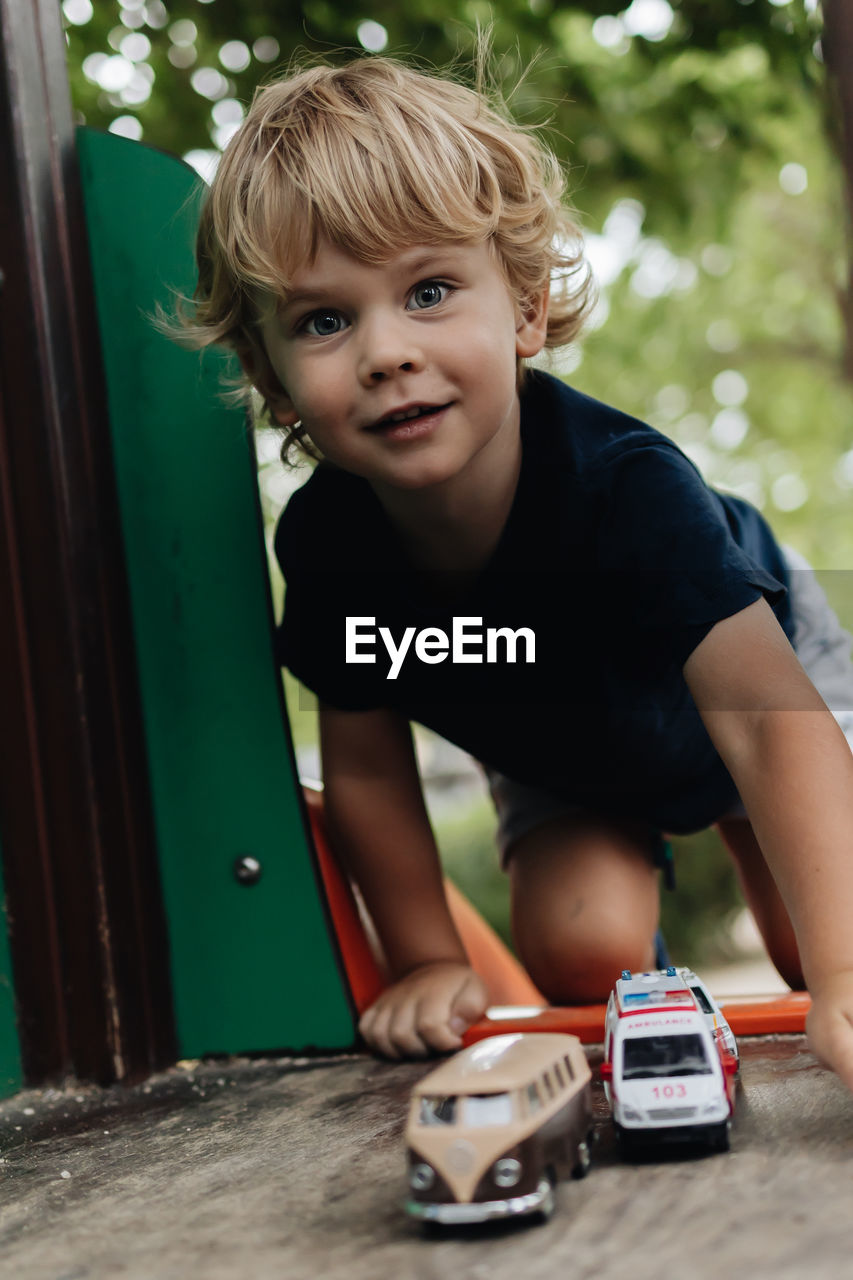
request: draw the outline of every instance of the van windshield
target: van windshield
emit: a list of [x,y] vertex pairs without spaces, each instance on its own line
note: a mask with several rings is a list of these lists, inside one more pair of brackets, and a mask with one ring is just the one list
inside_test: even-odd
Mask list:
[[472,1095],[464,1097],[462,1123],[470,1127],[479,1127],[498,1126],[511,1123],[513,1118],[512,1098],[509,1093],[483,1095]]
[[418,1120],[421,1125],[452,1125],[456,1122],[457,1100],[456,1096],[423,1096],[420,1100],[420,1104]]
[[623,1046],[622,1080],[672,1076],[711,1074],[712,1068],[706,1054],[702,1037],[698,1034],[646,1036],[626,1039]]
[[451,1126],[457,1124],[473,1128],[504,1125],[511,1123],[513,1116],[512,1096],[508,1093],[496,1094],[449,1096],[423,1096],[420,1100],[418,1121],[421,1125],[434,1126],[440,1125]]

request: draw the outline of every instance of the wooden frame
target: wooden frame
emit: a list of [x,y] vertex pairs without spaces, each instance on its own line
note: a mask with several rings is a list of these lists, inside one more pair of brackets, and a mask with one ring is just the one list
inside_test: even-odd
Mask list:
[[0,425],[0,706],[0,822],[24,1075],[30,1083],[68,1072],[99,1081],[136,1078],[174,1058],[168,969],[116,505],[104,397],[75,157],[60,8],[56,0],[0,0]]

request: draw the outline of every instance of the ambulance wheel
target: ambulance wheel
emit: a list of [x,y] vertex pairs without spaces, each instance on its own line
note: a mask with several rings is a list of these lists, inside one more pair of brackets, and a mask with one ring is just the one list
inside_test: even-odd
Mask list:
[[727,1152],[730,1148],[730,1134],[731,1124],[729,1120],[725,1120],[719,1124],[712,1127],[709,1138],[709,1145],[711,1149],[716,1152]]

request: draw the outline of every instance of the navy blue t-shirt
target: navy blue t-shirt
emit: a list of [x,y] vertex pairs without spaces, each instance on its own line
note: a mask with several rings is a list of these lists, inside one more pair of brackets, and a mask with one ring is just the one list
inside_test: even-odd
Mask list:
[[[546,373],[530,372],[521,395],[522,467],[514,502],[495,552],[475,580],[425,580],[407,560],[393,527],[367,481],[323,463],[289,502],[279,522],[274,546],[287,583],[285,614],[279,630],[279,659],[324,702],[342,709],[391,708],[432,729],[504,774],[605,815],[635,818],[673,832],[698,831],[722,815],[736,799],[734,785],[704,729],[682,674],[683,663],[715,623],[765,596],[790,637],[792,630],[785,563],[766,521],[746,501],[714,492],[673,442],[649,426],[573,390]],[[396,649],[409,628],[412,640],[396,676],[378,628],[386,628]],[[346,663],[347,618],[374,619],[352,624],[361,637],[355,652],[375,662]],[[467,641],[456,657],[481,657],[479,662],[452,661],[453,620],[463,618]],[[513,660],[500,628],[519,633]],[[418,632],[431,629],[416,650]],[[497,634],[490,651],[488,629]]]

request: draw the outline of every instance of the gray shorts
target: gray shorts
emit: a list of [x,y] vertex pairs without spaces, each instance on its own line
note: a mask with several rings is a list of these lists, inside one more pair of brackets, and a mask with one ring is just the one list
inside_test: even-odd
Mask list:
[[[853,751],[853,662],[851,658],[851,636],[841,625],[808,562],[796,551],[786,546],[782,548],[790,574],[789,586],[794,625],[794,648],[803,667],[839,724]],[[542,823],[556,817],[581,814],[583,809],[557,798],[545,791],[516,782],[493,770],[485,769],[498,820],[496,839],[504,866],[515,842]],[[650,853],[658,861],[662,844],[661,833],[650,829]],[[739,800],[723,817],[744,818],[748,815]]]

